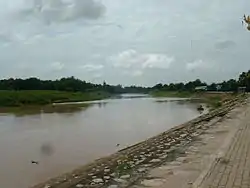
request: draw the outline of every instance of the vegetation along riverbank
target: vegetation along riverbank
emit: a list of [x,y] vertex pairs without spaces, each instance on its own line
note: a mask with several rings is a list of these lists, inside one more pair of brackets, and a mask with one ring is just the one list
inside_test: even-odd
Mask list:
[[[124,87],[120,85],[110,85],[105,82],[101,84],[95,84],[86,82],[73,77],[58,79],[60,80],[41,80],[37,78],[19,79],[12,79],[14,78],[0,80],[0,106],[1,110],[7,107],[16,107],[45,105],[49,105],[58,102],[72,102],[96,100],[107,98],[113,95],[124,93],[145,93],[157,97],[171,97],[194,98],[201,98],[212,107],[219,107],[223,101],[233,98],[240,88],[247,92],[250,92],[250,71],[241,73],[238,79],[230,79],[230,80],[217,83],[208,84],[198,79],[196,80],[185,83],[157,84],[152,87],[148,87],[134,86]],[[206,88],[201,91],[196,88]]]
[[199,102],[205,103],[209,109],[212,109],[217,108],[222,106],[222,104],[236,97],[237,95],[237,93],[227,92],[184,92],[180,92],[162,91],[155,91],[151,92],[151,95],[155,97],[165,97],[184,98],[188,98],[191,100]]

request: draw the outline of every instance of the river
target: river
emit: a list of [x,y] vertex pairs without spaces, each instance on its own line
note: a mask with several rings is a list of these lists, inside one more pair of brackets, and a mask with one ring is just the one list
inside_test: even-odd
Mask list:
[[[118,99],[111,99],[93,102],[88,108],[76,111],[63,113],[43,113],[28,115],[17,116],[13,114],[1,114],[0,121],[0,187],[17,188],[25,188],[72,170],[93,160],[113,153],[121,149],[158,134],[169,129],[174,126],[183,123],[200,115],[197,109],[197,104],[178,99],[170,98],[163,98],[159,99],[146,96],[134,95],[126,95]],[[39,163],[32,165],[32,161]]]

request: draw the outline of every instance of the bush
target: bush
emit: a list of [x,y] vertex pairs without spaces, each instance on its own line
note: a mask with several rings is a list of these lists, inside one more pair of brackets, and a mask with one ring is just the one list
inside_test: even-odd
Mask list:
[[36,105],[43,105],[50,104],[56,102],[72,102],[81,101],[96,100],[108,97],[108,93],[102,92],[84,92],[86,93],[78,92],[71,92],[51,91],[0,91],[0,107],[13,106]]

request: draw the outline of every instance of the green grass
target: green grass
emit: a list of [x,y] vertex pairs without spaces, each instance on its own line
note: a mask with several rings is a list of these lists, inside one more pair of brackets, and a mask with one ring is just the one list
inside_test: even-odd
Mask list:
[[101,92],[84,92],[86,93],[78,92],[72,92],[50,91],[0,91],[0,107],[15,107],[28,106],[45,105],[54,103],[59,102],[74,102],[83,101],[98,100],[109,97],[110,96],[108,93],[100,91]]
[[210,110],[212,110],[220,107],[224,105],[224,103],[233,99],[238,96],[236,95],[238,94],[230,93],[208,93],[204,92],[206,93],[200,93],[196,95],[196,97],[201,99],[204,103],[206,103]]
[[204,98],[204,100],[210,108],[214,109],[217,108],[221,107],[223,103],[222,100],[223,102],[223,98],[219,96],[214,97]]

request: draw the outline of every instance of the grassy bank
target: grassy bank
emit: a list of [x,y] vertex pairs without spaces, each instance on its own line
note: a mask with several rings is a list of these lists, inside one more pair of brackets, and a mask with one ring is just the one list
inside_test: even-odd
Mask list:
[[236,97],[236,94],[231,93],[217,92],[198,92],[200,93],[194,92],[187,92],[169,91],[154,91],[150,93],[153,97],[165,97],[184,98],[193,98],[198,99],[203,102],[207,104],[207,105],[210,109],[214,109],[220,107],[226,102]]
[[84,92],[86,93],[78,92],[72,92],[50,91],[41,91],[37,90],[39,91],[0,91],[0,107],[14,107],[31,106],[46,105],[51,104],[57,102],[72,102],[83,101],[98,100],[109,97],[111,95],[108,93],[100,91],[92,92]]
[[207,106],[211,109],[215,109],[220,107],[227,102],[235,98],[238,95],[231,93],[209,93],[203,92],[205,93],[199,93],[193,96],[197,97],[195,98],[200,98],[203,102],[207,104]]

